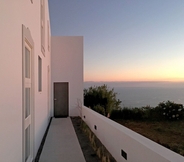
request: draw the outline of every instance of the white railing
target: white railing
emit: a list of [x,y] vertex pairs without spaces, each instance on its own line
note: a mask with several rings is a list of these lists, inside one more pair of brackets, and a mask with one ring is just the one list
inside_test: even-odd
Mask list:
[[99,139],[102,143],[116,160],[118,162],[184,162],[184,157],[158,144],[150,140],[131,130],[107,118],[84,106],[83,105],[82,112],[82,118],[85,123],[89,126],[91,130]]

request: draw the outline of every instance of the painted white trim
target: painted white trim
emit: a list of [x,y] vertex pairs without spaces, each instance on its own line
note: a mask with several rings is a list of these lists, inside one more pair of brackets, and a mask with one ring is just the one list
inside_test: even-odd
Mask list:
[[[31,149],[30,151],[31,157],[26,161],[30,162],[33,160],[34,156],[34,43],[31,35],[30,30],[23,25],[22,26],[22,161],[25,161],[25,133],[26,123],[29,122],[29,123],[31,122],[30,126],[31,135],[30,133],[31,143],[30,141]],[[25,106],[24,108],[25,102],[24,103],[25,98],[25,92],[24,92],[26,85],[25,72],[24,68],[25,66],[24,62],[25,56],[25,47],[30,49],[31,55],[31,92],[31,106],[30,110],[31,116],[27,119],[29,120],[25,120]]]
[[50,67],[48,64],[47,69],[47,98],[48,96],[47,103],[47,107],[48,111],[47,109],[48,113],[47,111],[48,115],[48,124],[50,121],[50,115],[51,117],[50,110],[50,83],[51,85],[50,78]]
[[41,35],[41,50],[43,55],[45,56],[45,0],[40,0],[40,25],[41,33],[40,31]]
[[42,86],[43,84],[43,80],[42,82],[43,78],[42,76],[43,72],[43,70],[42,66],[43,68],[43,63],[41,62],[43,62],[41,57],[42,56],[38,55],[38,92],[42,92],[43,88]]
[[51,40],[50,35],[50,23],[48,19],[47,21],[47,39],[48,47],[48,51],[50,51],[50,38]]

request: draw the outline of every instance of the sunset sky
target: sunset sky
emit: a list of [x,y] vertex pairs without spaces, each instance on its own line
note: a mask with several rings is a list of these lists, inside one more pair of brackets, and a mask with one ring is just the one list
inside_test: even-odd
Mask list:
[[184,81],[184,0],[148,0],[68,0],[50,0],[49,4],[51,24],[51,31],[53,36],[57,35],[64,36],[84,36],[84,81]]

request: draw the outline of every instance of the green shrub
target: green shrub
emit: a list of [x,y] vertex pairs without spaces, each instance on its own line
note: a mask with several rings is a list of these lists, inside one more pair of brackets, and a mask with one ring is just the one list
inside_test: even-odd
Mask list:
[[142,120],[143,118],[143,111],[141,109],[137,108],[124,108],[120,110],[113,110],[111,113],[111,114],[110,118],[113,119],[117,119],[132,120]]
[[122,116],[122,110],[112,110],[110,117],[112,119],[122,119],[123,117],[122,118],[123,114]]
[[159,103],[159,104],[156,108],[160,110],[159,112],[162,116],[163,117],[168,120],[181,120],[183,118],[183,114],[184,108],[182,104],[179,104],[169,101],[165,102],[163,102]]
[[144,112],[141,108],[134,108],[133,107],[132,112],[133,110],[132,119],[137,120],[143,120]]
[[[101,111],[99,112],[103,113],[102,110],[104,109],[105,113],[104,114],[105,116],[109,116],[107,115],[112,113],[110,112],[115,109],[119,109],[121,108],[120,106],[121,102],[120,100],[116,98],[117,93],[114,92],[114,89],[109,89],[106,84],[101,86],[97,86],[91,87],[87,89],[84,89],[84,105],[91,108],[91,109],[96,110],[97,108],[94,108],[97,106],[99,108],[97,109],[102,109],[97,111]],[[100,107],[98,106],[97,105],[100,105]],[[103,106],[103,109],[102,108]]]
[[111,119],[115,119],[134,120],[146,120],[153,121],[172,120],[182,120],[180,119],[184,118],[184,108],[182,104],[177,104],[173,102],[169,101],[165,102],[163,102],[159,103],[157,107],[154,108],[149,106],[144,107],[140,108],[124,108],[120,110],[113,110],[111,114]]
[[162,117],[160,108],[156,107],[156,108],[148,106],[140,108],[143,110],[143,119],[145,120],[158,121],[163,120],[163,117]]
[[97,105],[95,106],[94,106],[93,110],[103,115],[105,115],[105,111],[104,107],[100,106],[102,105]]

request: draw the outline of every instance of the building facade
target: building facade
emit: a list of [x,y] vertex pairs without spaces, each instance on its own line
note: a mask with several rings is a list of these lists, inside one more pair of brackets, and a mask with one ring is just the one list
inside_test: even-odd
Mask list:
[[[57,117],[58,116],[79,116],[81,112],[81,109],[80,109],[83,104],[83,37],[81,36],[65,36],[61,37],[52,37],[51,40],[52,51],[51,68],[52,66],[51,73],[51,88],[53,93],[51,94],[51,98],[53,98],[52,102],[52,106],[53,116]],[[68,93],[66,95],[62,89],[63,88],[65,88]],[[60,98],[60,101],[59,98],[60,95],[64,95]],[[66,107],[65,105],[66,101],[68,103]],[[61,87],[60,91],[58,87]]]
[[[55,39],[51,42],[50,22],[49,17],[48,0],[26,0],[8,1],[0,0],[0,35],[1,39],[0,48],[0,128],[0,161],[7,162],[31,162],[35,158],[46,129],[49,123],[50,117],[54,116],[55,109],[54,104],[54,83],[68,83],[68,112],[67,116],[78,116],[79,112],[77,109],[78,103],[83,101],[82,92],[83,87],[82,83],[83,81],[82,58],[83,56],[82,37],[71,38],[63,37],[58,39],[59,42]],[[56,45],[60,42],[60,46],[57,50],[66,50],[62,52],[55,52],[54,48],[52,49],[53,41]],[[78,51],[67,50],[65,47],[70,48],[70,42],[74,50],[78,49]],[[53,71],[51,67],[59,62],[63,63],[61,67],[57,66],[53,66]],[[53,60],[51,65],[52,56],[52,50],[54,55]],[[59,61],[54,64],[54,60]],[[76,82],[71,81],[75,78]],[[74,71],[73,68],[79,69]],[[67,73],[72,75],[66,76]],[[52,75],[54,72],[57,74]]]

